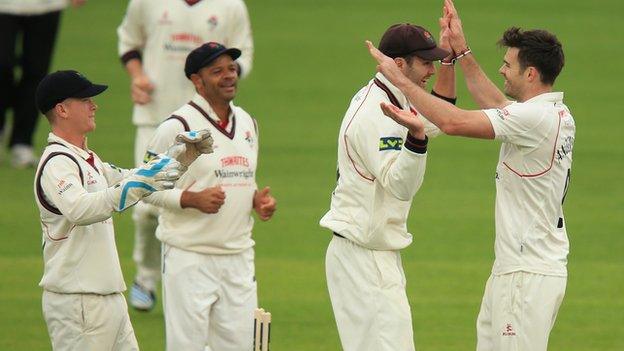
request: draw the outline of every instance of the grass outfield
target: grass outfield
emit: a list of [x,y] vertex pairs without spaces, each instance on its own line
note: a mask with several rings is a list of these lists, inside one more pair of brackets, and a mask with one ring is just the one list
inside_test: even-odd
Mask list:
[[[371,78],[375,67],[364,46],[364,39],[377,41],[387,26],[404,20],[419,23],[435,31],[442,1],[304,1],[248,0],[256,48],[253,73],[242,84],[237,102],[258,119],[262,135],[258,185],[270,185],[280,207],[272,222],[257,224],[254,232],[260,305],[273,313],[272,349],[278,351],[339,350],[339,342],[324,279],[324,253],[331,235],[316,224],[328,207],[335,180],[336,142],[339,123],[352,95]],[[577,124],[573,174],[565,208],[571,247],[567,293],[550,341],[550,350],[624,350],[624,194],[621,174],[624,156],[621,140],[622,122],[621,58],[624,54],[621,42],[624,5],[618,0],[588,1],[562,1],[457,1],[470,46],[485,70],[499,85],[502,81],[496,73],[504,53],[493,45],[507,26],[516,25],[528,28],[542,27],[556,32],[563,43],[568,62],[555,88],[563,90]],[[475,344],[475,320],[493,258],[494,173],[499,143],[446,137],[431,140],[426,179],[414,202],[408,226],[414,235],[414,243],[402,252],[418,350],[472,350]],[[5,156],[0,167],[1,214],[0,279],[0,350],[45,350],[51,348],[41,310],[39,281],[42,271],[40,226],[32,192],[33,170],[11,170]],[[98,99],[97,131],[89,139],[89,145],[104,159],[128,167],[132,165],[133,131],[127,78],[116,56],[116,29],[125,11],[126,1],[91,1],[82,9],[65,11],[53,69],[76,68],[94,81],[110,84],[109,90]],[[130,313],[142,350],[164,349],[163,308],[159,305],[152,314]],[[117,242],[127,284],[135,274],[131,254],[133,237],[130,213],[115,216]],[[48,128],[43,117],[36,137],[38,149],[43,147]],[[458,105],[474,108],[460,79]]]

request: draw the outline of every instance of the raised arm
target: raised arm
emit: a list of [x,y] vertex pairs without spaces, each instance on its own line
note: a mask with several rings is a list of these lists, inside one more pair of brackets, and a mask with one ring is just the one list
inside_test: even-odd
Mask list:
[[456,99],[456,81],[454,65],[450,60],[454,57],[454,53],[450,44],[449,37],[450,33],[449,24],[450,18],[445,6],[443,17],[439,19],[440,30],[439,47],[448,50],[452,54],[447,58],[443,59],[438,69],[437,76],[433,89],[434,94],[436,94],[442,97],[452,100]]
[[79,175],[78,165],[68,157],[60,155],[50,159],[43,167],[37,177],[37,191],[39,196],[57,209],[72,223],[78,225],[87,225],[101,221],[111,217],[114,211],[121,212],[132,206],[142,198],[154,192],[172,188],[180,173],[180,166],[178,162],[165,156],[159,157],[154,159],[140,168],[135,170],[120,182],[102,190],[89,193],[85,188]]
[[449,40],[452,48],[462,69],[468,90],[473,98],[480,108],[484,109],[486,108],[503,107],[511,103],[492,81],[488,78],[479,65],[469,48],[464,35],[461,21],[452,0],[445,0],[444,11],[448,13],[449,19],[448,23],[449,29]]
[[[469,111],[460,109],[451,104],[428,93],[405,77],[396,64],[394,60],[386,56],[373,46],[371,42],[367,41],[370,54],[379,63],[378,70],[397,87],[401,90],[417,110],[446,134],[489,139],[493,139],[495,135],[490,120],[483,111]],[[415,122],[412,114],[393,108],[387,104],[382,104],[382,108],[385,114],[401,124],[409,128]]]

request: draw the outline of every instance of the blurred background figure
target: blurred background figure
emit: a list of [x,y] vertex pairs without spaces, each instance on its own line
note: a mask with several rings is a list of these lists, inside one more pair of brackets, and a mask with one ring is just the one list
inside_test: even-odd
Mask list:
[[[70,3],[74,7],[78,7],[84,4],[87,0],[1,0],[0,5],[0,141],[4,146],[4,136],[9,138],[8,146],[11,151],[11,162],[13,167],[18,168],[34,167],[38,160],[33,150],[33,135],[35,131],[38,119],[38,113],[34,103],[36,86],[39,82],[48,72],[55,44],[62,10]],[[13,119],[11,131],[5,130],[7,110],[12,110]]]
[[[253,52],[252,33],[247,8],[243,0],[186,0],[182,1],[130,0],[124,19],[118,29],[118,48],[120,57],[131,79],[131,97],[134,104],[132,122],[136,126],[135,147],[135,161],[137,165],[142,165],[147,145],[159,124],[180,106],[188,102],[195,93],[193,86],[184,74],[184,66],[187,55],[205,42],[219,42],[228,47],[235,47],[241,49],[241,55],[236,61],[239,76],[244,77],[251,71]],[[130,291],[130,303],[136,310],[149,311],[154,307],[156,286],[160,278],[160,243],[155,236],[158,219],[158,210],[153,206],[141,202],[134,207],[135,238],[133,258],[137,266],[135,281]]]

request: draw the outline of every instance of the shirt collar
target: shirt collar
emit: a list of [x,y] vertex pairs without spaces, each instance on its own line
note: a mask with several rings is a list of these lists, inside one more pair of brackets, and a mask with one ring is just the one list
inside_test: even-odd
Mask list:
[[378,80],[388,87],[388,88],[395,96],[399,101],[402,107],[405,108],[410,105],[408,100],[406,96],[401,92],[401,90],[391,83],[382,73],[378,72],[375,76]]
[[91,156],[91,152],[87,146],[87,141],[85,137],[85,150],[72,144],[67,141],[51,132],[50,132],[47,139],[48,143],[58,143],[68,148],[81,157],[85,160]]
[[[191,100],[197,105],[205,111],[212,120],[218,123],[220,119],[206,99],[202,96],[200,94],[196,93]],[[229,106],[230,104],[230,111],[228,117],[228,121],[232,120],[234,109],[234,104],[230,101]]]
[[535,96],[530,99],[526,100],[525,103],[544,102],[561,103],[563,100],[563,96],[564,96],[563,92],[548,92],[550,93],[545,93]]

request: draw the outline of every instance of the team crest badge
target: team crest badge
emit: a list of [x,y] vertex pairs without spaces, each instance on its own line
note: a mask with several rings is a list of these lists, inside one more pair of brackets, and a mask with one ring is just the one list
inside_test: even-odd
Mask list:
[[436,43],[435,42],[430,32],[426,31],[424,31],[423,34],[425,40],[430,44]]
[[168,13],[168,11],[164,11],[161,17],[158,22],[161,25],[168,25],[172,24],[172,22],[169,18]]
[[218,23],[218,19],[217,17],[213,15],[207,21],[210,28],[210,30],[214,30],[217,27]]
[[249,143],[250,147],[252,147],[254,143],[254,140],[251,132],[250,131],[246,131],[245,134],[245,140]]

